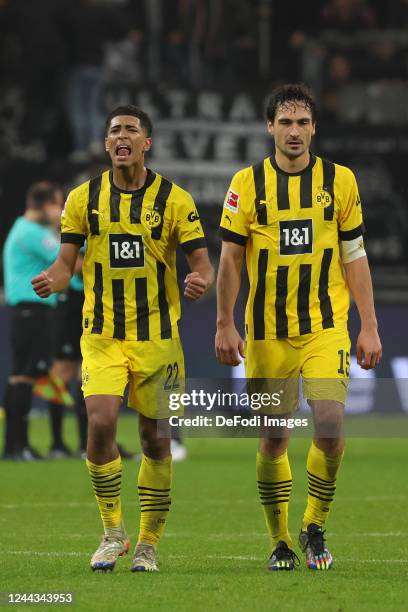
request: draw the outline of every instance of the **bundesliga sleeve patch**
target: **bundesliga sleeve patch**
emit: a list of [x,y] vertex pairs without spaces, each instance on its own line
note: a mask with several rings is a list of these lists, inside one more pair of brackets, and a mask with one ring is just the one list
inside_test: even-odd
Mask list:
[[236,213],[238,212],[240,195],[233,191],[234,190],[229,190],[229,191],[225,200],[224,204],[224,208],[226,208],[232,212]]

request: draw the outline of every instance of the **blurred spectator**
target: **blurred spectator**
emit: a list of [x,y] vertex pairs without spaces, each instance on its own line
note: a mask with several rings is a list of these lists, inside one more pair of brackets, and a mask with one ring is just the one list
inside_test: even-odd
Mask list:
[[348,33],[358,30],[371,29],[376,26],[376,15],[374,10],[363,0],[327,0],[321,11],[321,27],[325,28],[334,29]]
[[407,51],[403,49],[391,35],[379,37],[375,43],[368,48],[368,52],[359,56],[360,61],[359,64],[360,67],[358,75],[360,79],[366,82],[385,81],[399,81],[407,79],[407,69],[408,65],[407,56]]
[[143,40],[143,32],[139,30],[130,30],[123,40],[108,42],[105,46],[105,50],[102,71],[102,80],[104,84],[109,85],[113,84],[117,86],[126,85],[136,85],[142,82],[144,75],[142,65],[141,49]]
[[73,161],[85,161],[88,157],[89,149],[101,150],[101,144],[103,136],[103,124],[105,111],[102,107],[102,63],[105,43],[111,40],[117,40],[123,33],[123,27],[120,20],[120,13],[116,10],[102,6],[94,0],[69,0],[61,13],[60,29],[64,38],[70,73],[67,85],[66,108],[69,121],[72,131],[74,150],[72,155]]
[[335,54],[337,55],[328,56],[324,72],[322,94],[322,116],[328,119],[334,119],[339,111],[339,93],[344,86],[350,82],[352,74],[350,61],[345,55]]
[[55,185],[44,181],[32,184],[27,193],[25,214],[16,220],[8,235],[4,249],[4,277],[5,299],[11,311],[12,369],[8,381],[4,402],[6,416],[4,458],[11,459],[33,460],[41,458],[36,450],[30,446],[28,436],[28,415],[31,407],[32,389],[36,379],[47,373],[51,356],[52,312],[57,299],[55,295],[43,300],[34,293],[31,284],[31,279],[54,261],[59,249],[59,242],[55,233],[48,225],[55,226],[60,216],[61,210],[57,199]]
[[34,3],[29,0],[15,0],[11,2],[0,0],[1,40],[1,57],[0,66],[3,92],[6,83],[10,86],[18,85],[26,101],[23,115],[20,135],[26,144],[32,139],[39,139],[53,128],[58,104],[58,94],[62,71],[62,50],[59,37],[55,25],[55,11],[56,3],[51,0],[45,0],[39,3]]
[[306,3],[299,3],[295,9],[290,3],[279,0],[272,4],[273,9],[270,20],[270,39],[271,43],[270,72],[274,80],[285,82],[302,80],[302,69],[304,50],[307,40],[318,35],[319,26],[318,17],[321,6],[321,0],[310,0]]
[[384,12],[384,26],[388,28],[401,29],[406,29],[408,25],[408,0],[393,0],[387,3],[380,0],[382,8]]
[[248,0],[170,0],[164,4],[164,21],[166,25],[165,42],[165,66],[164,77],[166,81],[182,83],[186,76],[192,85],[200,87],[222,84],[243,78],[255,78],[258,66],[257,57],[255,27],[256,23],[254,5]]

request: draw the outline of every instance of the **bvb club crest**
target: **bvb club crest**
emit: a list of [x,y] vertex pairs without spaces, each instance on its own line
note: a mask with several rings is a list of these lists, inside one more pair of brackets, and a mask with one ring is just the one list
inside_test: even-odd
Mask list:
[[332,197],[330,193],[322,188],[321,187],[314,195],[314,202],[315,206],[322,208],[325,208],[329,206],[332,202]]
[[157,227],[161,224],[162,220],[162,216],[161,216],[160,212],[157,211],[153,209],[151,210],[147,210],[145,211],[143,216],[143,220],[147,227],[151,228],[152,229]]

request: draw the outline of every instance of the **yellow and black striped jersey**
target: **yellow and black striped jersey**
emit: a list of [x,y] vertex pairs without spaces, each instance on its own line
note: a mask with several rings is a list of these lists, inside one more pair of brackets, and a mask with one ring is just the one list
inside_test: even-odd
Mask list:
[[86,249],[83,266],[84,289],[85,297],[83,316],[84,333],[95,333],[106,337],[131,340],[167,339],[178,335],[177,322],[180,316],[180,304],[176,270],[176,248],[179,243],[186,253],[206,246],[203,232],[195,204],[189,193],[148,169],[145,186],[133,192],[120,190],[113,184],[112,171],[108,171],[80,185],[69,194],[62,216],[61,225],[61,243],[82,244],[86,239]]
[[246,258],[250,287],[246,310],[246,336],[250,339],[260,339],[294,337],[347,323],[349,304],[349,292],[345,281],[340,253],[340,241],[354,240],[364,233],[360,198],[354,174],[348,168],[311,155],[308,167],[298,174],[289,174],[278,168],[274,156],[266,159],[254,166],[239,171],[233,178],[224,203],[221,225],[222,239],[246,246]]

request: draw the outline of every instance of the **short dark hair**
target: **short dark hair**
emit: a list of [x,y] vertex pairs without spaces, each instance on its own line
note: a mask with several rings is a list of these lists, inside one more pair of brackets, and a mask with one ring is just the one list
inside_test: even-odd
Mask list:
[[152,122],[148,114],[139,108],[133,105],[123,105],[117,107],[111,111],[107,117],[105,125],[105,135],[107,135],[110,126],[111,120],[115,117],[122,115],[128,115],[133,116],[139,118],[140,123],[143,129],[145,130],[147,137],[151,137],[153,129]]
[[59,188],[57,184],[47,181],[40,181],[32,184],[29,188],[26,195],[26,208],[33,210],[41,210],[47,203],[52,201],[55,199],[55,195]]
[[310,110],[312,117],[312,122],[315,123],[316,119],[316,103],[313,95],[309,88],[300,82],[299,84],[285,84],[275,89],[270,96],[266,105],[266,118],[273,123],[275,118],[278,107],[293,102],[299,102],[305,105],[306,109]]

